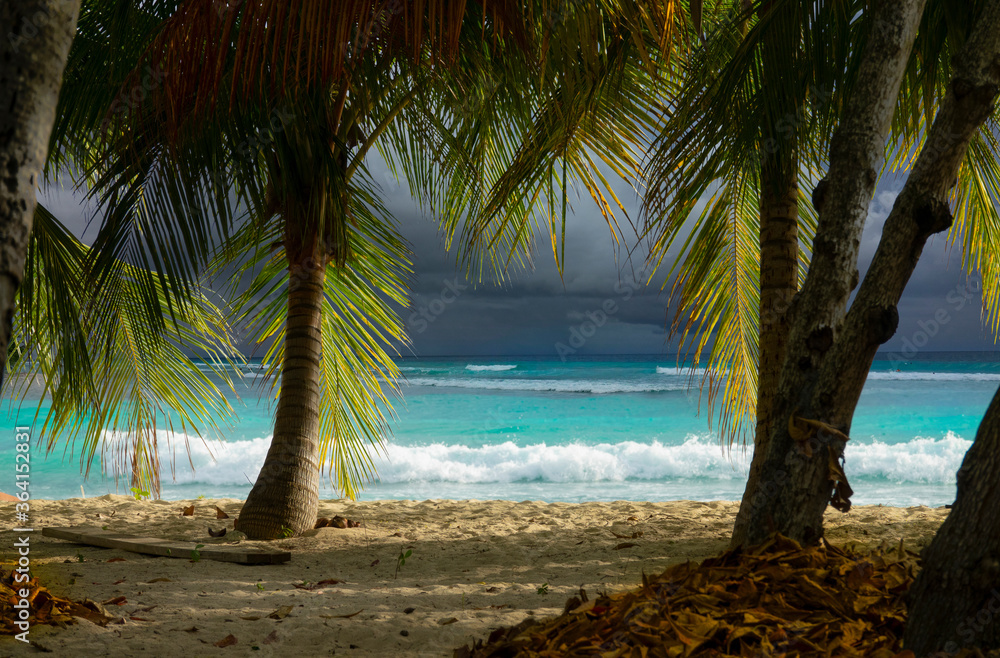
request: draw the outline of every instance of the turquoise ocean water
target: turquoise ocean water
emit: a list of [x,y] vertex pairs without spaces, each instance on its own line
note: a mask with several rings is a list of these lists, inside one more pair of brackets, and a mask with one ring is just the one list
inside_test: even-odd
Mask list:
[[[591,358],[563,362],[530,357],[401,359],[404,399],[394,404],[398,419],[377,463],[380,480],[365,487],[362,499],[496,499],[562,501],[619,500],[739,500],[745,483],[749,454],[738,448],[728,453],[708,428],[707,411],[687,370],[678,370],[672,358],[640,356]],[[955,472],[1000,381],[1000,355],[992,353],[927,353],[908,361],[885,357],[876,361],[860,400],[846,454],[846,467],[858,504],[942,505],[955,499]],[[206,497],[245,497],[264,457],[271,433],[273,405],[263,394],[252,372],[231,399],[241,420],[221,440],[160,434],[161,461],[164,465],[163,497],[170,499]],[[81,474],[79,458],[72,448],[47,455],[39,447],[33,450],[30,486],[33,498],[59,499],[79,496],[82,484],[88,497],[110,492],[128,493],[129,485],[104,476],[112,471],[97,459],[87,480]],[[6,405],[0,416],[0,463],[0,490],[11,492],[14,481],[14,426],[30,424],[37,401]],[[184,452],[185,438],[190,441],[193,471]],[[322,496],[338,496],[326,481]]]

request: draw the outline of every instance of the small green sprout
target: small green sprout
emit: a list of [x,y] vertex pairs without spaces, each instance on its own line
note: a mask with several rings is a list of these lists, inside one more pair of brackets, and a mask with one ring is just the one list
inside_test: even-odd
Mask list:
[[412,550],[409,549],[404,552],[401,548],[400,553],[397,559],[397,564],[394,576],[395,580],[398,576],[398,571],[404,566],[406,561],[412,554]]
[[135,500],[140,501],[150,497],[151,494],[149,492],[138,487],[131,487],[130,490],[132,493]]

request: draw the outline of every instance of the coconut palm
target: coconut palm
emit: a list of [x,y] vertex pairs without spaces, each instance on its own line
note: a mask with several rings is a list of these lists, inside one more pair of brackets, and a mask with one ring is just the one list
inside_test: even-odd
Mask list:
[[[65,160],[83,172],[103,218],[85,268],[92,280],[105,281],[123,262],[134,268],[134,297],[162,314],[160,324],[185,323],[206,267],[236,262],[250,287],[236,298],[234,317],[271,346],[265,357],[278,401],[271,450],[237,523],[250,537],[275,537],[303,531],[314,524],[321,467],[327,467],[348,496],[373,472],[368,445],[378,446],[387,429],[387,405],[397,373],[387,345],[405,338],[390,301],[405,302],[406,252],[367,165],[373,148],[462,245],[469,268],[491,267],[503,274],[511,262],[530,262],[533,232],[548,232],[557,255],[566,223],[569,186],[579,180],[613,228],[621,215],[608,176],[636,177],[640,156],[658,118],[658,88],[650,83],[656,62],[668,53],[683,14],[674,3],[566,3],[555,13],[505,2],[482,2],[460,9],[451,3],[355,2],[343,7],[308,1],[225,4],[197,0],[153,9],[140,2],[84,3],[78,37],[56,136],[69,146]],[[102,47],[101,36],[118,29],[114,47]]]
[[[670,273],[672,298],[677,302],[674,326],[698,362],[707,350],[706,386],[710,405],[717,409],[722,435],[731,445],[752,429],[757,454],[761,454],[773,428],[770,414],[785,353],[789,306],[809,264],[816,219],[812,196],[826,166],[829,141],[857,71],[858,57],[873,25],[856,17],[865,3],[800,3],[789,0],[763,3],[722,3],[719,12],[705,15],[710,36],[688,61],[687,82],[648,162],[649,189],[644,207],[655,260],[676,252]],[[958,7],[929,1],[899,98],[889,143],[886,171],[904,174],[918,151],[950,77],[950,57],[962,44],[978,6]],[[998,173],[995,129],[978,132],[960,171],[953,198],[956,220],[949,239],[961,243],[967,267],[983,276],[986,318],[995,330],[998,288],[994,261],[986,257],[997,222],[996,198]],[[757,469],[754,460],[744,502],[755,495]],[[733,542],[741,543],[745,526],[738,520]]]
[[[240,357],[229,337],[224,315],[194,281],[189,296],[173,297],[155,273],[122,256],[129,248],[104,257],[100,268],[95,265],[97,252],[74,237],[41,203],[33,212],[33,225],[27,242],[23,280],[17,291],[11,351],[17,357],[7,362],[7,393],[23,398],[29,395],[38,400],[36,436],[46,438],[46,449],[66,448],[81,435],[80,463],[88,473],[95,456],[100,456],[104,470],[116,476],[125,475],[136,492],[159,493],[161,437],[198,435],[205,429],[217,431],[232,419],[232,408],[220,388],[232,387],[227,369],[215,366]],[[95,31],[96,5],[84,5],[69,65],[42,179],[51,186],[66,180],[74,167],[87,165],[94,159],[93,141],[79,138],[88,119],[96,128],[102,119],[94,103],[86,104],[80,94],[109,96],[105,108],[114,102],[111,86],[116,71],[104,70],[105,88],[81,74],[81,53],[125,51],[134,46],[125,29],[110,29],[116,8],[104,2],[101,33]],[[136,26],[156,24],[156,18],[138,12],[133,16],[116,16],[123,28],[133,19]],[[75,102],[82,112],[68,114],[64,107]],[[39,417],[43,399],[49,402],[45,415]],[[209,364],[208,369],[198,362],[198,356]]]

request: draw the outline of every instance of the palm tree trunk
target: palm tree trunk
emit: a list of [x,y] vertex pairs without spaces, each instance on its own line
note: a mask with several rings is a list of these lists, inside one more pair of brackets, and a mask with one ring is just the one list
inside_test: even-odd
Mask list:
[[21,0],[0,3],[0,25],[4,34],[0,41],[0,87],[4,92],[4,102],[0,104],[0,268],[0,386],[5,370],[8,344],[11,336],[16,292],[22,280],[29,237],[36,205],[36,191],[47,154],[63,73],[75,31],[79,5],[78,0]]
[[[789,325],[787,310],[797,290],[798,274],[798,210],[797,201],[798,193],[797,176],[794,168],[784,174],[779,168],[765,166],[762,170],[760,228],[760,290],[758,379],[754,444],[755,448],[747,483],[742,501],[752,501],[757,494],[762,460],[756,456],[765,454],[773,423],[774,406],[781,370],[785,357]],[[747,518],[741,502],[741,512],[737,517],[731,542],[734,547],[745,542]]]
[[234,526],[252,539],[270,539],[297,534],[314,527],[317,515],[319,490],[319,431],[321,316],[327,255],[317,246],[318,236],[314,235],[312,248],[296,249],[286,239],[286,250],[289,255],[290,278],[282,376],[273,437],[261,471]]
[[[828,485],[828,460],[842,445],[800,446],[788,437],[788,417],[797,411],[833,338],[834,331],[842,323],[857,258],[856,230],[860,231],[871,194],[896,95],[923,7],[923,0],[911,0],[903,4],[882,6],[869,20],[882,21],[893,29],[876,30],[867,47],[856,87],[838,133],[845,136],[834,140],[827,180],[831,190],[826,200],[818,199],[821,226],[817,236],[808,280],[788,313],[787,352],[769,412],[770,434],[754,454],[754,479],[743,498],[734,543],[760,544],[774,529],[805,543],[817,542],[822,534],[822,516],[833,488]],[[802,409],[799,413],[804,418],[826,420],[826,411]]]
[[[857,282],[857,259],[862,229],[872,195],[901,79],[923,11],[924,0],[907,0],[877,5],[871,18],[879,28],[872,32],[844,118],[832,142],[829,173],[814,193],[820,217],[809,273],[790,310],[788,350],[782,371],[771,431],[756,499],[744,502],[748,515],[746,544],[760,543],[775,530],[804,543],[817,543],[823,535],[823,514],[830,503],[845,511],[850,508],[850,492],[840,463],[856,405],[877,349],[894,334],[898,323],[897,305],[928,237],[951,226],[948,198],[970,141],[990,114],[1000,83],[1000,5],[988,4],[962,52],[955,56],[955,74],[910,174],[886,221],[876,255],[848,313],[847,301]],[[802,421],[826,423],[818,429]]]
[[958,473],[958,493],[953,509],[931,543],[922,553],[923,567],[910,591],[910,605],[904,645],[918,656],[942,650],[952,653],[963,647],[987,649],[1000,649],[1000,488],[997,475],[1000,471],[1000,391],[997,391]]
[[[782,80],[778,72],[787,71],[786,59],[799,57],[799,17],[788,7],[772,20],[777,24],[764,35],[762,66],[765,85],[771,73],[772,84],[786,91],[772,109],[773,115],[767,117],[762,132],[760,183],[760,268],[758,380],[755,416],[754,454],[763,456],[771,432],[774,403],[786,349],[789,324],[787,311],[798,287],[798,180],[797,135],[786,127],[792,126],[804,100],[789,80]],[[761,460],[755,457],[752,461],[743,501],[752,500],[757,493]],[[741,511],[736,521],[731,542],[734,547],[742,544],[746,534],[746,514]]]

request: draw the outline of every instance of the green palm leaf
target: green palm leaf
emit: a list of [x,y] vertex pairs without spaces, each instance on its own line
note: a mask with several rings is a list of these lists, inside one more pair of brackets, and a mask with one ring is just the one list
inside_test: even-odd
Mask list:
[[125,474],[132,485],[158,493],[161,467],[159,460],[161,432],[169,443],[175,435],[183,435],[186,448],[190,435],[202,436],[202,427],[217,432],[232,419],[233,409],[215,381],[199,365],[200,360],[213,365],[210,370],[226,386],[233,388],[225,365],[240,357],[228,335],[224,316],[203,293],[173,310],[177,321],[162,321],[168,307],[167,293],[156,287],[157,308],[149,309],[142,287],[150,280],[141,269],[120,260],[98,285],[88,267],[91,249],[72,237],[53,215],[39,205],[30,242],[25,281],[19,292],[14,341],[23,348],[23,355],[10,367],[14,396],[23,398],[31,392],[41,393],[36,419],[40,416],[41,397],[48,396],[51,404],[36,433],[47,438],[47,449],[68,448],[81,434],[80,465],[87,474],[98,452],[105,469],[116,478]]

